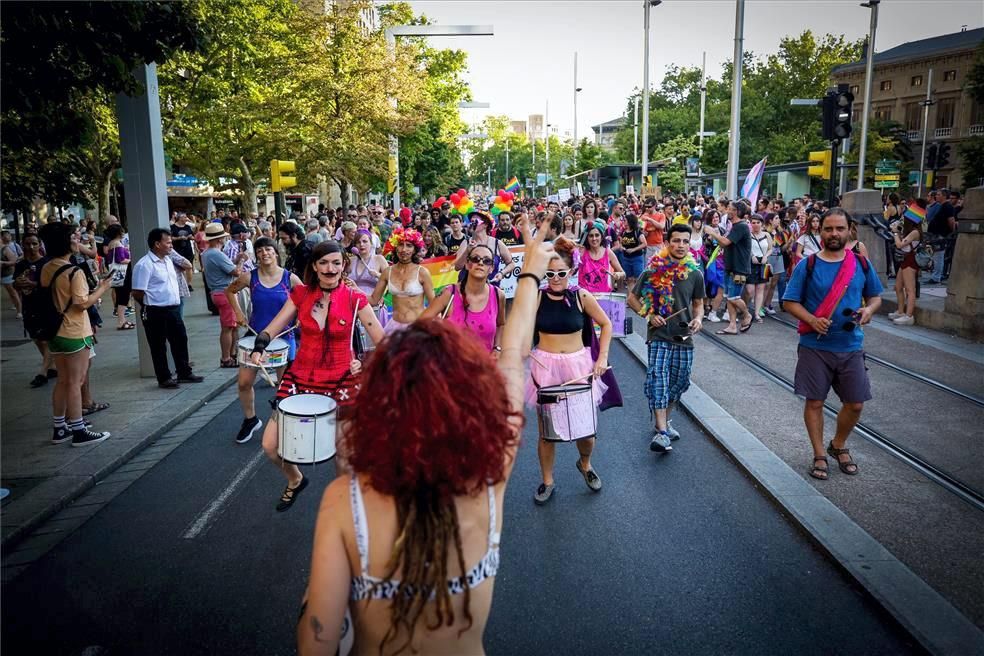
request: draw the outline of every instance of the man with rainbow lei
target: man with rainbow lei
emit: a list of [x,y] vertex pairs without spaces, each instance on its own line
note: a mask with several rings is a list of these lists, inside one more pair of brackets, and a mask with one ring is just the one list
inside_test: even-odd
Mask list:
[[693,360],[693,334],[701,330],[703,317],[704,279],[699,267],[690,252],[691,227],[683,222],[669,226],[664,249],[650,259],[645,270],[630,293],[627,302],[628,306],[648,321],[648,363],[644,391],[655,419],[655,430],[650,442],[650,450],[658,452],[672,451],[671,441],[681,436],[669,423],[672,408],[689,386]]

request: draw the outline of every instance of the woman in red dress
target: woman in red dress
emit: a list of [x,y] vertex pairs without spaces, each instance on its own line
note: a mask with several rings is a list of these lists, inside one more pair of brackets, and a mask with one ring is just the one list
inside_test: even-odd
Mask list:
[[[300,342],[296,357],[284,374],[276,394],[277,401],[296,394],[321,394],[333,398],[337,404],[336,447],[339,457],[335,467],[342,469],[345,461],[343,439],[348,427],[348,419],[358,391],[361,362],[355,357],[352,344],[352,321],[356,314],[375,344],[383,339],[383,331],[366,297],[362,292],[343,283],[344,261],[341,247],[336,241],[324,241],[315,246],[304,276],[304,284],[293,288],[285,305],[272,321],[257,337],[251,358],[257,365],[272,336],[280,333],[298,317]],[[278,454],[279,436],[276,410],[264,430],[262,444],[267,455],[286,476],[288,483],[277,506],[278,511],[288,510],[308,482],[296,465],[284,461]]]

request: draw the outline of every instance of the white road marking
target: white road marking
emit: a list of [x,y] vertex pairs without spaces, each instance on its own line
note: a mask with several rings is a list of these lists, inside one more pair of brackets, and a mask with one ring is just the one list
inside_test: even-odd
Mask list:
[[264,452],[260,449],[240,472],[235,476],[225,490],[206,507],[188,527],[182,536],[183,539],[194,539],[205,531],[221,510],[223,506],[242,484],[254,474],[258,466],[265,458]]

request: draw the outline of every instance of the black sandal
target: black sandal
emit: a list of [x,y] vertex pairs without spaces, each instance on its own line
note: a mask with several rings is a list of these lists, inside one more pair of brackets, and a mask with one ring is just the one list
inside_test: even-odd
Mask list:
[[288,510],[294,503],[298,494],[308,485],[308,478],[303,477],[301,481],[296,487],[292,488],[288,485],[285,489],[276,508],[277,512],[282,512]]
[[[813,462],[813,466],[810,472],[810,476],[819,480],[828,480],[829,476],[829,469],[827,457],[823,456],[814,457]],[[825,464],[825,468],[820,468],[816,465],[818,461],[823,461]]]
[[[841,471],[847,475],[857,475],[858,471],[858,467],[850,455],[850,451],[846,448],[840,449],[834,448],[831,440],[826,452],[835,458]],[[844,462],[840,460],[839,456],[846,455],[848,456],[848,461]],[[853,470],[848,469],[853,466]]]

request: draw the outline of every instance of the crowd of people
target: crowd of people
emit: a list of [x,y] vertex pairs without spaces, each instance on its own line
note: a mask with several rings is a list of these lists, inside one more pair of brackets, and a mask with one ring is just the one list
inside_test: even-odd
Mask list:
[[[289,511],[309,483],[297,463],[285,456],[281,404],[301,394],[332,399],[337,478],[326,491],[318,515],[310,582],[297,628],[300,653],[331,653],[354,638],[390,654],[411,645],[417,651],[479,652],[498,564],[503,495],[514,464],[526,407],[536,412],[541,482],[531,495],[538,506],[554,497],[557,443],[575,442],[577,473],[593,493],[603,489],[591,457],[598,444],[598,412],[624,404],[608,356],[616,327],[600,300],[624,292],[626,306],[647,321],[648,364],[643,389],[653,421],[648,449],[667,454],[680,435],[671,422],[672,412],[690,383],[695,336],[710,321],[722,337],[741,335],[782,308],[801,322],[795,391],[806,399],[804,417],[814,456],[809,474],[825,481],[829,454],[846,475],[859,473],[845,442],[871,393],[861,351],[864,326],[879,308],[881,287],[849,213],[805,197],[746,200],[677,195],[641,198],[631,195],[520,200],[494,217],[481,206],[460,215],[447,203],[392,211],[376,205],[321,210],[316,216],[265,217],[220,211],[208,218],[176,212],[169,227],[149,231],[146,256],[132,261],[129,236],[113,216],[99,239],[92,223],[53,222],[27,232],[18,246],[3,232],[4,286],[42,358],[32,388],[54,379],[52,442],[82,446],[108,439],[83,418],[109,405],[93,401],[89,375],[100,320],[99,301],[110,291],[117,330],[132,330],[139,315],[150,347],[157,384],[164,389],[201,381],[189,359],[183,304],[200,280],[210,310],[219,322],[218,367],[237,368],[243,422],[233,440],[244,445],[262,428],[262,449],[286,480],[275,510]],[[888,197],[885,211],[899,303],[896,324],[912,324],[917,270],[930,268],[916,255],[928,232],[949,238],[958,194],[929,217],[933,204]],[[832,387],[843,401],[835,438],[823,445],[823,401]],[[437,289],[424,260],[444,256],[458,272],[456,282]],[[265,426],[253,392],[260,375],[277,389]],[[47,298],[60,318],[54,327],[39,309]],[[944,243],[938,273],[943,279],[949,263]]]

